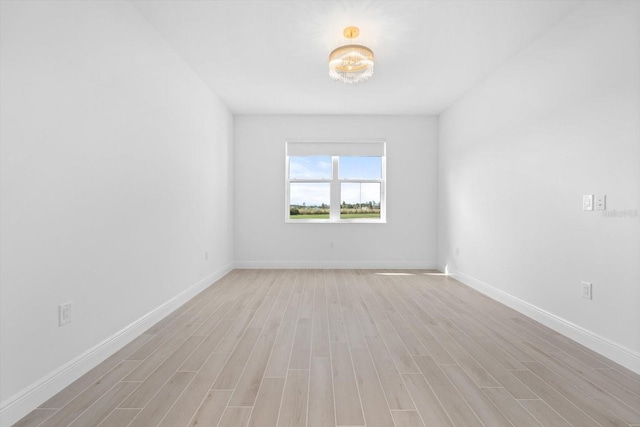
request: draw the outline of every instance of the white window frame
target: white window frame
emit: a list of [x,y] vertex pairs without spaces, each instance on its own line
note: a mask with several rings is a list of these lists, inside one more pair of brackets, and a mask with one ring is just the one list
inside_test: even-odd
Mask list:
[[[288,141],[285,145],[285,223],[386,223],[386,141],[378,140],[355,141],[297,141]],[[290,219],[290,183],[330,183],[330,219]],[[341,195],[341,183],[380,183],[380,218],[354,218],[340,219]],[[355,152],[362,151],[366,153],[367,143],[371,146],[376,145],[381,153],[374,156],[381,157],[381,179],[368,180],[364,179],[339,179],[339,157],[346,155],[339,153],[341,143],[345,147],[355,147]],[[314,154],[320,156],[330,156],[332,160],[332,175],[330,179],[290,179],[290,160],[289,143],[300,145],[309,145]],[[365,153],[359,156],[366,157]]]

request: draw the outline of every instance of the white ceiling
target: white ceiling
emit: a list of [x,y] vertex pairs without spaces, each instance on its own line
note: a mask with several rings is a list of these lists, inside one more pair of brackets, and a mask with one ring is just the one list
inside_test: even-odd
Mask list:
[[[235,114],[439,114],[495,69],[571,11],[580,2],[576,0],[544,0],[394,1],[280,1],[131,0],[138,10]],[[368,81],[355,85],[348,85],[329,79],[327,61],[330,51],[345,42],[341,30],[348,25],[358,26],[362,32],[357,41],[370,47],[376,56],[374,76]]]

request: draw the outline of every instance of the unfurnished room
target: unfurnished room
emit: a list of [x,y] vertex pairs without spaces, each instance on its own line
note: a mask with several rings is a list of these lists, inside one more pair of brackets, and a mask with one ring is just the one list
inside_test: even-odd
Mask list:
[[640,426],[640,0],[0,0],[0,426],[325,427]]

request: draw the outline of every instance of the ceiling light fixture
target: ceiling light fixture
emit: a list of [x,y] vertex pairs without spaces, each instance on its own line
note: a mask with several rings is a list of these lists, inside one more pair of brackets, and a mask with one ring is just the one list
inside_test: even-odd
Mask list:
[[[374,59],[373,51],[365,46],[353,44],[349,44],[344,46],[339,47],[332,51],[329,57],[329,73],[330,77],[336,80],[351,84],[366,80],[373,75]],[[360,30],[356,27],[351,26],[344,29],[343,34],[347,39],[352,40],[358,37]]]

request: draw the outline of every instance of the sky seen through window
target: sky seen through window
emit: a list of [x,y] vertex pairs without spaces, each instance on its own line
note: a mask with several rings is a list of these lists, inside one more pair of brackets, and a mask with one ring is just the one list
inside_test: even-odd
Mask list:
[[[291,180],[330,180],[332,176],[332,165],[331,156],[291,156],[289,160],[289,175]],[[381,179],[382,173],[381,157],[345,156],[339,156],[339,180],[374,180]],[[290,205],[308,206],[330,205],[330,183],[314,183],[292,182],[290,186]],[[371,203],[380,204],[380,183],[355,183],[341,183],[341,202],[348,204]]]

